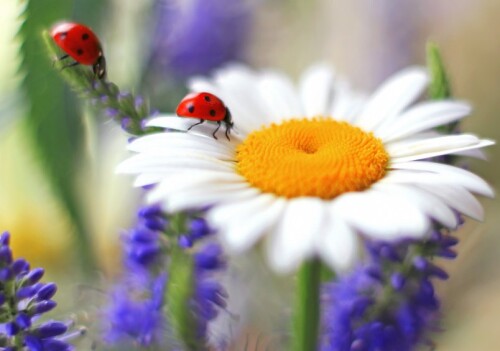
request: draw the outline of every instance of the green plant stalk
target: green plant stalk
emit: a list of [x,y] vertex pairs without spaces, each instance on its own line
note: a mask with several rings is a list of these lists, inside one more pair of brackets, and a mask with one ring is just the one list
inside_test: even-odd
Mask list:
[[318,339],[320,319],[320,291],[322,266],[319,259],[315,258],[303,263],[299,270],[297,277],[296,297],[293,319],[292,351],[312,351],[317,350]]
[[177,338],[182,341],[187,350],[192,351],[198,351],[205,350],[204,344],[197,336],[197,324],[196,319],[189,305],[194,293],[194,264],[192,255],[184,251],[175,244],[171,251],[171,257],[166,301],[168,301],[168,306],[167,310],[173,331]]

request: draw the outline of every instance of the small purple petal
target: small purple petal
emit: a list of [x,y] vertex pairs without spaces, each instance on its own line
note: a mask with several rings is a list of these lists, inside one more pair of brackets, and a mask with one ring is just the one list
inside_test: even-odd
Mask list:
[[68,329],[67,325],[61,322],[55,321],[50,321],[44,323],[33,330],[33,333],[41,338],[48,338],[57,336],[65,333]]
[[54,296],[57,290],[57,287],[55,283],[47,283],[37,291],[37,300],[40,301],[44,300],[48,300]]

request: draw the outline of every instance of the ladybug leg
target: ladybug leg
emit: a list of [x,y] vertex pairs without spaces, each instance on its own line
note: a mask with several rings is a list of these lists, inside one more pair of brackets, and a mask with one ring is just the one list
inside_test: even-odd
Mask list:
[[217,131],[220,129],[221,125],[221,121],[218,121],[217,123],[217,127],[213,133],[214,134],[212,134],[215,139],[218,140],[218,138],[216,136]]
[[58,57],[54,60],[52,62],[52,66],[54,67],[56,63],[57,62],[61,61],[69,57],[69,56],[70,55],[67,54],[63,55],[59,57]]
[[226,137],[228,140],[229,142],[230,140],[229,135],[231,127],[230,125],[226,123],[225,126],[226,128],[225,133]]
[[205,120],[201,119],[199,120],[201,121],[192,125],[187,129],[188,131],[192,129],[193,127],[201,124],[205,122]]
[[67,68],[72,67],[79,65],[79,63],[75,61],[76,62],[73,62],[62,67],[61,70],[63,70]]

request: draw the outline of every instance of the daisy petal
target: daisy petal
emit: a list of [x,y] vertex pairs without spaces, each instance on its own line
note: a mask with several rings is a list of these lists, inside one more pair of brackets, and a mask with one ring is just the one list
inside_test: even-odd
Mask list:
[[418,187],[427,191],[442,199],[449,206],[457,211],[477,220],[482,221],[484,216],[484,211],[482,206],[476,198],[466,190],[459,186],[454,185],[432,184],[419,184]]
[[254,130],[259,129],[268,122],[267,119],[268,113],[263,104],[258,92],[258,80],[249,71],[249,70],[237,65],[232,65],[230,69],[226,68],[215,76],[215,81],[222,94],[219,96],[224,102],[231,112],[236,128],[244,134],[248,134]]
[[422,237],[427,231],[429,227],[429,220],[423,213],[414,206],[391,195],[381,191],[371,190],[367,190],[363,192],[348,193],[337,198],[337,201],[332,203],[333,210],[345,220],[350,225],[370,237],[382,240],[389,240],[404,237]]
[[324,218],[324,205],[321,199],[313,198],[304,198],[291,199],[287,204],[279,224],[274,235],[269,239],[267,247],[269,263],[277,272],[287,273],[293,270],[304,259],[311,256],[316,239],[321,229]]
[[240,253],[248,249],[257,242],[264,233],[278,221],[285,207],[285,201],[281,198],[277,198],[271,195],[263,195],[244,201],[218,206],[210,211],[208,215],[208,220],[216,228],[222,228],[220,235],[222,242],[228,250],[229,253],[236,254]]
[[409,110],[404,113],[395,121],[386,127],[382,126],[375,130],[375,134],[382,139],[385,143],[403,138],[413,134],[431,129],[443,125],[454,122],[470,114],[472,108],[468,104],[459,102],[449,101],[442,101],[438,102],[430,102],[424,103]]
[[444,184],[449,182],[462,186],[468,190],[481,195],[490,197],[494,197],[494,189],[480,177],[471,172],[464,169],[444,164],[432,162],[419,161],[417,162],[397,163],[392,167],[396,169],[421,171],[424,172],[428,172],[442,176]]
[[333,72],[328,65],[323,64],[319,64],[309,68],[303,75],[299,87],[300,97],[302,102],[305,114],[308,116],[328,115],[328,104],[330,100],[332,91]]
[[360,255],[359,242],[357,235],[352,228],[343,221],[340,217],[335,215],[335,213],[330,213],[327,220],[326,230],[323,233],[317,243],[319,253],[322,259],[332,268],[338,272],[344,272],[352,267]]
[[460,152],[481,148],[495,144],[494,141],[486,139],[478,140],[474,143],[468,134],[463,139],[459,138],[461,135],[445,137],[441,138],[447,138],[458,137],[452,141],[456,142],[463,143],[461,147],[456,145],[456,144],[451,147],[445,141],[445,139],[440,140],[440,145],[423,145],[426,143],[420,143],[414,144],[415,148],[420,149],[417,153],[415,149],[412,150],[403,150],[402,154],[406,152],[409,156],[393,156],[390,163],[395,163],[412,161],[426,159],[443,155],[459,153]]
[[189,89],[194,92],[207,92],[213,94],[217,96],[220,96],[221,92],[210,80],[203,77],[196,76],[196,77],[191,78],[188,82]]
[[338,80],[335,85],[333,91],[334,89],[333,100],[330,109],[330,114],[334,119],[344,121],[348,121],[352,122],[364,106],[366,99],[364,96],[353,91],[349,86],[347,82],[340,80]]
[[[209,121],[194,127],[189,131],[187,130],[200,121],[198,119],[190,118],[184,118],[176,116],[174,117],[160,117],[149,120],[145,125],[149,127],[160,127],[180,131],[195,135],[214,139],[213,134],[217,127],[217,123]],[[226,129],[224,125],[221,126],[216,134],[217,141],[221,143],[232,143],[236,139],[240,141],[243,135],[239,134],[236,128],[232,129],[230,136],[231,141],[227,140],[224,134]]]
[[455,214],[445,202],[425,191],[411,186],[395,184],[391,184],[377,183],[372,188],[389,193],[403,201],[409,201],[427,215],[449,228],[456,228],[458,225],[458,220]]
[[205,170],[210,170],[231,171],[235,166],[231,163],[218,160],[214,158],[194,156],[190,157],[176,156],[163,157],[159,158],[154,155],[146,154],[136,154],[118,165],[115,171],[118,173],[125,173],[132,174],[146,172],[168,172],[174,169],[182,170],[182,169]]
[[355,120],[355,124],[368,131],[374,130],[380,123],[395,119],[401,111],[407,107],[421,95],[428,83],[428,75],[424,69],[420,68],[409,68],[397,74],[384,83],[373,95],[368,102],[358,118]]
[[232,173],[225,173],[209,171],[200,171],[196,172],[187,172],[175,173],[171,176],[165,177],[163,181],[154,189],[148,193],[148,202],[155,202],[159,201],[163,198],[169,197],[185,191],[197,191],[202,192],[206,189],[216,188],[220,185],[224,185],[227,188],[241,189],[247,187],[245,182],[239,175]]
[[249,188],[243,184],[231,184],[227,185],[219,184],[215,187],[204,190],[190,190],[186,191],[181,194],[177,194],[168,198],[163,197],[162,206],[168,212],[174,212],[192,209],[195,208],[204,208],[208,206],[223,204],[227,202],[240,201],[252,198],[259,194],[259,191],[253,188]]
[[133,184],[134,187],[142,187],[150,185],[161,182],[164,178],[164,174],[159,173],[155,173],[147,174],[149,173],[144,173],[137,176]]
[[461,156],[470,157],[486,161],[487,159],[486,154],[480,149],[471,149],[467,150],[456,152],[453,154]]
[[284,118],[302,116],[302,111],[300,106],[297,92],[293,84],[285,75],[272,72],[265,72],[259,81],[259,87],[260,97],[263,101],[269,114],[273,122],[279,122]]
[[168,149],[168,150],[176,148],[181,149],[185,147],[192,149],[206,150],[223,152],[229,156],[234,154],[234,148],[229,146],[228,144],[221,143],[212,138],[207,138],[200,136],[183,133],[157,133],[138,138],[129,143],[127,147],[130,151],[139,152],[149,152],[159,150]]

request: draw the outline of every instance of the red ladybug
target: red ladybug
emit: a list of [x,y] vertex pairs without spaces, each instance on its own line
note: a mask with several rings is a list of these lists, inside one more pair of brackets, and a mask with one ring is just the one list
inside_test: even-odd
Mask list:
[[218,125],[212,135],[217,140],[216,133],[219,129],[222,123],[224,123],[226,128],[225,134],[228,140],[230,140],[229,135],[230,131],[233,127],[233,122],[229,110],[217,96],[207,92],[202,92],[198,93],[192,93],[183,98],[176,110],[177,115],[181,117],[196,118],[200,120],[200,122],[194,124],[188,128],[188,130],[207,121],[215,121]]
[[94,73],[97,78],[102,79],[106,77],[106,63],[99,40],[92,30],[84,25],[70,22],[62,22],[53,26],[51,30],[51,36],[55,42],[66,54],[58,59],[62,60],[70,56],[76,61],[62,68],[66,68],[80,64],[87,65],[91,65]]

